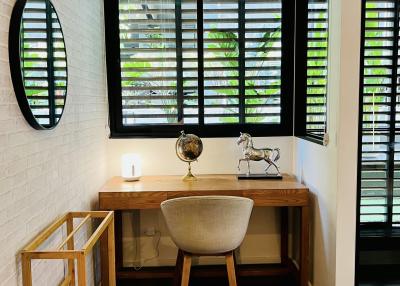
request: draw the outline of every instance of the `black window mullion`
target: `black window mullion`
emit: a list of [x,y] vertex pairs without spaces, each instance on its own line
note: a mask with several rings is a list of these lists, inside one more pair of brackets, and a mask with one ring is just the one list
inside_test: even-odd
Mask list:
[[293,134],[293,99],[294,95],[293,91],[294,73],[294,56],[295,48],[294,44],[295,30],[295,10],[293,6],[293,0],[282,0],[282,30],[281,28],[282,36],[282,52],[281,59],[282,57],[281,76],[281,125],[283,129],[288,130]]
[[203,14],[203,0],[199,0],[197,3],[197,44],[198,66],[198,107],[199,121],[199,125],[204,125],[204,41],[203,43],[204,37]]
[[[320,144],[323,144],[324,137],[327,130],[327,93],[328,61],[329,15],[329,0],[296,0],[296,67],[295,84],[296,88],[295,97],[295,135],[306,140]],[[321,65],[324,60],[325,64]]]
[[121,80],[122,76],[121,71],[121,61],[120,56],[121,52],[119,35],[120,31],[119,26],[119,0],[110,1],[106,0],[104,2],[105,20],[106,54],[107,76],[108,95],[109,107],[109,121],[111,133],[111,137],[116,136],[114,135],[124,133],[122,109],[122,84]]
[[295,112],[294,116],[295,122],[295,135],[299,137],[304,137],[306,134],[306,122],[307,100],[306,92],[307,88],[307,50],[307,46],[308,4],[308,0],[296,0],[296,22],[295,43],[296,61],[295,66],[296,70],[295,79]]
[[239,83],[238,81],[239,87],[239,122],[243,125],[245,122],[246,111],[245,100],[245,83],[246,85],[245,76],[245,23],[246,18],[245,11],[245,0],[239,0],[238,11],[238,19],[239,23],[238,24],[239,30],[238,34],[239,46],[238,44],[239,50],[239,61],[238,65],[239,69]]
[[177,76],[177,107],[178,123],[183,123],[184,110],[183,106],[184,98],[183,100],[184,95],[183,84],[183,66],[182,43],[182,0],[176,0],[175,5],[175,26],[176,30],[175,34],[176,42],[176,58],[177,72],[176,70]]

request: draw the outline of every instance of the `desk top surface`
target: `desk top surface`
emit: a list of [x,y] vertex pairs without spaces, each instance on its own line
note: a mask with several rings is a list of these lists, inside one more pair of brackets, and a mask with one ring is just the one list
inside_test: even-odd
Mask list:
[[182,176],[146,176],[135,182],[126,182],[120,177],[111,178],[99,191],[99,203],[100,209],[107,210],[141,209],[152,208],[159,208],[162,201],[173,198],[185,196],[222,195],[226,195],[247,197],[254,200],[256,206],[303,206],[308,205],[308,198],[309,192],[307,188],[296,180],[294,176],[284,175],[283,180],[238,180],[235,175],[202,175],[195,181],[190,182],[182,181]]
[[295,177],[288,175],[284,175],[282,180],[238,180],[235,175],[199,175],[196,181],[183,181],[181,176],[144,176],[139,181],[131,182],[126,182],[120,177],[113,177],[101,188],[100,193],[133,192],[166,192],[189,191],[236,191],[250,190],[254,191],[259,190],[291,190],[308,191],[307,187],[297,181]]

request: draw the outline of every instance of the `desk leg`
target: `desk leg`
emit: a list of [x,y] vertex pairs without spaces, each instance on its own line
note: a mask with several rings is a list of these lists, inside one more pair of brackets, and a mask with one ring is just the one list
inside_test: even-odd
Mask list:
[[309,233],[310,229],[309,224],[309,206],[303,206],[301,209],[301,231],[300,244],[301,242],[300,249],[300,286],[308,286],[309,276],[309,238],[310,234]]
[[[114,285],[109,281],[114,280],[115,274],[110,274],[110,268],[114,273],[119,270],[122,265],[122,246],[121,242],[122,240],[121,215],[121,211],[114,211],[114,231],[110,230],[111,225],[102,235],[100,239],[100,244],[101,266],[101,286],[110,286]],[[110,255],[109,250],[109,243],[113,243],[115,240],[114,246],[115,252],[115,258]],[[112,269],[109,263],[115,259],[115,269]]]
[[288,252],[288,238],[289,234],[288,227],[288,207],[283,207],[279,210],[281,210],[281,251],[280,249],[281,255],[281,262],[283,265],[287,265],[289,261]]

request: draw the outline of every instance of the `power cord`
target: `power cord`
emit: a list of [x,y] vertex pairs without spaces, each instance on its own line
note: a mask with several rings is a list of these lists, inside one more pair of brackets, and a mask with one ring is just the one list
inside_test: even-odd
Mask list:
[[144,264],[150,261],[159,257],[159,247],[161,236],[161,232],[156,230],[155,235],[153,238],[153,242],[155,241],[154,247],[156,252],[156,254],[152,257],[141,259],[138,260],[137,257],[139,245],[138,244],[138,239],[139,238],[135,237],[135,255],[133,263],[134,264],[138,263],[139,265],[140,266],[135,266],[132,268],[136,271],[138,271],[142,269]]

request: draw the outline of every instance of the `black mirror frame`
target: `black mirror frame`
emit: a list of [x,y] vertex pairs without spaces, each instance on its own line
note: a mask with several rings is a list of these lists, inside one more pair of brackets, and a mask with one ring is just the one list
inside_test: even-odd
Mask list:
[[31,110],[25,91],[21,66],[20,43],[20,32],[23,13],[27,0],[17,0],[14,6],[11,17],[9,32],[9,59],[11,76],[18,104],[25,119],[35,130],[51,130],[55,128],[61,120],[64,112],[68,93],[68,60],[64,34],[58,14],[54,6],[50,0],[44,0],[49,2],[53,8],[59,22],[64,43],[66,67],[66,87],[64,107],[57,122],[52,126],[46,127],[39,124]]

